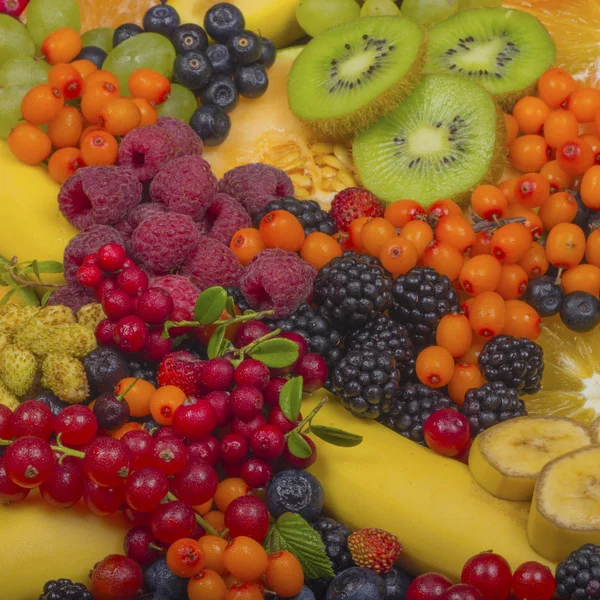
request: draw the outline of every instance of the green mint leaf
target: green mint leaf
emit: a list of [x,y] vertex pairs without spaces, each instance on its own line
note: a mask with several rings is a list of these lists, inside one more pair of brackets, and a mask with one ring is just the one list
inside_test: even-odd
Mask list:
[[283,338],[272,338],[258,344],[249,352],[251,357],[262,362],[267,366],[271,368],[283,368],[293,364],[298,358],[298,348],[296,344],[290,340]]
[[291,421],[296,423],[301,408],[302,396],[302,391],[303,381],[302,377],[293,377],[286,382],[281,390],[279,398],[279,406],[284,415]]
[[287,445],[289,450],[291,454],[298,458],[303,459],[308,458],[312,453],[312,449],[306,441],[298,431],[293,430],[290,435],[287,441]]
[[236,313],[236,309],[234,300],[231,296],[227,296],[226,303],[225,307],[227,312],[231,317],[235,317]]
[[37,260],[34,260],[32,263],[32,268],[35,275],[40,282],[41,282],[41,278],[40,274],[39,265]]
[[295,555],[301,564],[305,575],[307,579],[316,579],[322,577],[335,577],[331,563],[325,552],[324,546],[320,536],[300,515],[292,513],[285,513],[272,525],[263,543],[265,550],[269,554],[282,550],[288,551]]
[[0,300],[0,305],[2,305],[7,304],[12,296],[17,290],[19,288],[13,287],[12,289],[8,291],[6,295],[3,296]]
[[38,272],[46,274],[63,273],[63,266],[61,262],[55,261],[34,261],[37,265]]
[[41,299],[40,304],[43,307],[45,307],[53,291],[52,289],[48,289],[43,295]]
[[203,325],[208,325],[218,320],[225,307],[227,299],[227,293],[223,288],[218,286],[206,289],[197,298],[194,310],[194,319]]
[[311,425],[309,431],[322,440],[333,445],[344,447],[353,447],[358,445],[363,441],[363,437],[359,435],[344,431],[340,429],[332,427],[316,425]]
[[226,325],[221,325],[216,328],[210,339],[207,349],[207,353],[209,360],[220,356],[223,354],[223,347],[227,345],[224,343],[229,341],[224,338],[226,331]]

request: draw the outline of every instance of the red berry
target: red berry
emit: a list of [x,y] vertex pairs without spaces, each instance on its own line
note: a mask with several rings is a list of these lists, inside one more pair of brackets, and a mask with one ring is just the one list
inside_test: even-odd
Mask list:
[[16,484],[9,478],[4,465],[0,459],[0,500],[4,503],[13,503],[22,501],[27,497],[30,491],[28,488],[24,488]]
[[261,459],[252,457],[246,460],[241,467],[240,474],[245,483],[249,486],[255,489],[265,488],[272,476],[272,470],[269,464]]
[[185,465],[188,459],[188,453],[186,448],[182,441],[171,435],[171,436],[159,439],[155,439],[155,443],[152,450],[153,458],[153,465],[167,475],[171,475],[181,470]]
[[441,598],[446,590],[452,587],[452,583],[449,579],[442,575],[437,573],[425,573],[415,578],[409,586],[406,595],[406,600],[435,600]]
[[138,297],[145,291],[148,289],[149,281],[147,274],[140,268],[135,265],[124,269],[117,275],[117,284],[119,289],[123,290],[132,297]]
[[102,299],[102,307],[104,312],[109,319],[116,321],[131,314],[133,310],[133,305],[130,297],[124,290],[116,289],[105,293]]
[[147,432],[143,430],[131,430],[121,437],[121,442],[129,449],[131,457],[131,470],[135,471],[152,466],[153,460],[153,449],[155,442],[154,438]]
[[[180,307],[175,307],[170,316],[169,320],[174,322],[189,321],[193,319],[192,315],[187,309]],[[192,327],[184,326],[179,327],[171,327],[169,330],[169,336],[172,338],[176,338],[189,333],[192,331]]]
[[129,530],[124,539],[124,550],[127,556],[142,566],[148,565],[156,561],[160,556],[160,551],[150,547],[150,543],[156,546],[160,544],[155,538],[148,526],[140,525]]
[[240,536],[247,536],[261,543],[265,537],[269,528],[269,513],[264,502],[254,496],[246,495],[235,499],[228,506],[225,512],[225,526],[229,529],[230,535],[234,538]]
[[289,340],[296,344],[298,348],[298,356],[299,358],[303,356],[309,352],[308,344],[305,338],[299,334],[295,332],[282,332],[278,337]]
[[125,556],[113,554],[108,556],[95,565],[90,577],[90,589],[94,600],[135,600],[143,588],[143,573],[139,564],[133,560]]
[[328,370],[326,362],[320,355],[313,353],[308,353],[298,359],[294,371],[294,375],[303,377],[303,391],[308,392],[315,391],[323,386],[327,378]]
[[256,456],[265,460],[272,460],[280,456],[284,449],[286,442],[283,432],[277,426],[266,424],[254,432],[250,440],[250,446],[253,452]]
[[147,341],[143,353],[145,359],[151,361],[157,362],[172,351],[173,347],[173,340],[171,337],[163,338],[161,329],[156,329],[149,332]]
[[440,600],[484,600],[484,597],[480,591],[472,585],[460,584],[451,587],[451,588],[445,591]]
[[242,324],[236,332],[234,345],[238,348],[244,347],[256,340],[266,335],[271,331],[267,325],[261,321],[249,321]]
[[224,391],[228,390],[232,387],[234,379],[234,368],[231,362],[225,358],[215,358],[208,361],[204,366],[201,377],[202,384],[212,391]]
[[14,441],[6,450],[3,461],[4,466],[9,477],[17,485],[24,488],[36,488],[49,477],[54,466],[54,455],[48,442],[37,437],[31,436],[25,436]]
[[296,427],[297,423],[302,420],[302,416],[300,412],[297,417],[296,422],[289,420],[284,414],[279,406],[274,406],[269,413],[267,423],[276,427],[285,434],[289,432]]
[[249,449],[249,445],[247,439],[242,435],[238,433],[230,433],[223,437],[220,444],[220,455],[223,461],[228,462],[235,462],[243,460],[247,456]]
[[231,410],[229,404],[229,393],[224,391],[213,391],[206,395],[204,398],[212,407],[215,413],[217,420],[217,427],[224,427],[229,424],[232,416]]
[[473,557],[466,562],[461,573],[461,582],[475,586],[484,595],[487,600],[506,600],[511,591],[512,583],[512,576],[510,567],[507,561],[499,555],[491,552],[484,552]]
[[453,409],[442,409],[432,413],[424,423],[423,430],[425,440],[429,448],[444,456],[453,457],[461,453],[471,443],[471,431],[469,423],[465,416]]
[[98,265],[98,261],[97,254],[93,253],[94,254],[90,254],[85,257],[82,264],[89,265]]
[[12,414],[10,423],[12,434],[15,438],[20,438],[26,436],[34,436],[46,440],[52,435],[54,428],[54,417],[49,407],[43,402],[36,400],[29,400],[22,403],[16,408]]
[[27,6],[30,0],[0,0],[0,13],[6,14],[16,18],[20,16]]
[[234,417],[231,422],[231,429],[232,433],[239,433],[248,440],[249,440],[254,432],[262,426],[266,424],[266,420],[261,413],[249,421],[243,420],[237,417]]
[[232,391],[229,399],[232,412],[235,416],[246,421],[249,421],[259,415],[264,405],[264,401],[262,393],[257,389],[253,387],[244,385],[238,387]]
[[201,440],[198,440],[189,444],[187,448],[188,454],[190,458],[198,458],[203,460],[212,466],[216,466],[220,458],[219,449],[220,442],[215,436],[209,436]]
[[91,264],[84,264],[76,271],[76,279],[79,284],[84,287],[96,287],[102,280],[102,271],[98,266]]
[[86,475],[95,483],[101,486],[108,487],[117,487],[123,485],[130,472],[130,452],[126,445],[119,440],[108,437],[98,437],[91,442],[86,449],[83,461]]
[[136,315],[140,317],[144,322],[150,325],[162,325],[170,316],[174,308],[173,300],[169,293],[159,288],[151,288],[141,293],[136,308]]
[[153,535],[160,541],[167,544],[170,544],[181,538],[189,537],[196,525],[195,512],[191,507],[179,501],[172,501],[160,505],[153,511],[150,524]]
[[169,490],[169,481],[164,473],[155,468],[149,467],[135,472],[130,475],[125,485],[125,499],[129,506],[135,510],[141,512],[151,512],[164,498]]
[[194,397],[189,397],[174,411],[172,425],[173,429],[178,435],[187,440],[192,441],[202,438],[212,433],[217,425],[217,416],[215,411],[209,402],[205,400],[200,400]]
[[275,407],[279,405],[279,399],[281,390],[287,381],[286,379],[279,377],[275,377],[270,380],[264,393],[264,399],[267,405],[270,406]]
[[[126,517],[127,521],[135,526],[145,526],[149,527],[150,523],[151,515],[150,513],[141,513],[132,509],[125,503],[122,508],[122,514]],[[118,488],[122,490],[124,488]]]
[[125,249],[121,245],[114,243],[110,243],[100,247],[97,253],[97,262],[99,267],[104,271],[113,272],[120,270],[122,268],[127,256]]
[[148,328],[142,319],[134,315],[130,315],[119,320],[114,327],[113,339],[118,348],[125,352],[139,352],[145,347],[148,337]]
[[84,501],[89,510],[98,516],[107,516],[117,511],[124,502],[124,487],[120,486],[115,488],[104,487],[100,486],[89,480],[85,480],[84,485],[84,490],[83,495]]
[[266,389],[270,379],[270,373],[268,367],[263,363],[254,359],[246,359],[239,364],[235,370],[234,376],[235,382],[237,386],[245,385],[254,387],[262,391]]
[[117,289],[117,283],[112,279],[103,279],[94,287],[94,293],[98,301],[101,302],[104,295],[109,291]]
[[76,446],[85,444],[92,439],[97,432],[98,426],[96,417],[90,409],[81,405],[66,406],[57,416],[54,425],[54,429],[56,433],[61,435],[61,442],[66,445],[71,446]]
[[549,568],[535,561],[522,563],[513,574],[512,583],[513,594],[520,600],[549,600],[553,597],[556,585],[554,576]]
[[72,506],[80,500],[83,494],[84,484],[85,480],[82,464],[80,460],[72,460],[70,461],[65,461],[61,464],[55,464],[54,468],[47,480],[40,487],[40,493],[43,499],[49,504],[57,508],[67,508]]
[[307,442],[312,451],[312,452],[307,458],[301,458],[292,454],[287,443],[284,449],[283,457],[289,466],[295,469],[307,469],[313,464],[314,464],[317,458],[317,449],[311,438],[301,433],[303,439]]
[[228,462],[223,462],[222,467],[225,473],[228,478],[237,478],[241,477],[241,471],[244,460]]
[[13,437],[11,429],[11,422],[12,412],[5,404],[0,404],[0,439],[9,440]]
[[115,323],[108,319],[104,319],[98,323],[95,330],[95,334],[97,341],[100,345],[106,346],[110,346],[114,344],[114,333]]
[[202,459],[190,459],[181,471],[175,474],[171,481],[171,490],[181,501],[192,506],[204,504],[214,496],[219,482],[217,474],[214,468]]
[[332,202],[330,210],[330,215],[339,231],[346,231],[351,222],[356,219],[362,217],[383,217],[384,211],[383,207],[374,194],[363,189],[353,187],[344,189],[335,196]]

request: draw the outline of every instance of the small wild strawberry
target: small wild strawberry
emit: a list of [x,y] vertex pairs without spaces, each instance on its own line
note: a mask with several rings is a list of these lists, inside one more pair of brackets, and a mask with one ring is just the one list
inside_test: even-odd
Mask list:
[[402,549],[402,547],[397,537],[383,530],[374,528],[369,528],[356,531],[348,537],[348,545],[352,557],[357,566],[369,568],[378,573],[383,574],[390,572]]

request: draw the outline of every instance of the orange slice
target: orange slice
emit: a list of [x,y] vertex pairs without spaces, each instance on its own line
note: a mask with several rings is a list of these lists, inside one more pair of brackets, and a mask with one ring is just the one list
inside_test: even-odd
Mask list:
[[160,3],[159,0],[78,0],[81,8],[82,26],[81,31],[85,32],[91,29],[102,27],[110,27],[114,28],[126,22],[136,23],[141,25],[143,15],[148,8]]

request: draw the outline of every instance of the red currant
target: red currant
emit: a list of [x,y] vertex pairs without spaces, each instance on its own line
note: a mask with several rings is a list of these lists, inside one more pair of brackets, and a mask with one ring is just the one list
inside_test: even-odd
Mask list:
[[485,596],[486,600],[506,600],[511,591],[512,585],[512,575],[510,567],[507,561],[499,555],[491,552],[484,552],[473,557],[466,562],[463,568],[461,576],[461,582],[467,584],[473,585]]
[[300,412],[297,417],[296,422],[290,420],[285,416],[283,412],[279,406],[274,406],[269,413],[267,423],[276,427],[285,434],[289,432],[296,427],[297,423],[302,420],[302,416]]
[[81,286],[86,287],[95,288],[102,280],[103,275],[101,270],[96,264],[84,264],[76,271],[76,277],[77,281]]
[[424,423],[423,430],[425,441],[430,449],[443,456],[454,457],[461,453],[469,444],[471,440],[471,431],[469,423],[465,416],[453,409],[442,409],[432,413]]
[[160,556],[160,551],[155,548],[151,548],[150,543],[157,547],[160,543],[154,537],[150,528],[142,525],[134,527],[127,532],[124,541],[124,550],[127,556],[143,566],[149,565],[157,560]]
[[247,439],[242,435],[238,433],[230,433],[223,437],[220,444],[220,455],[223,461],[228,462],[235,462],[243,460],[247,456],[249,449],[249,445]]
[[112,279],[103,279],[94,287],[94,293],[98,301],[101,302],[104,295],[106,292],[117,289],[117,283]]
[[241,348],[266,335],[271,331],[267,325],[261,321],[254,320],[256,321],[249,321],[242,324],[237,331],[235,337],[234,344],[237,348]]
[[231,421],[231,433],[238,433],[243,436],[249,441],[255,431],[267,423],[267,421],[260,413],[252,419],[248,421],[245,421],[235,416]]
[[143,573],[139,564],[130,558],[120,555],[113,554],[108,556],[95,565],[90,577],[90,590],[95,600],[108,600],[112,599],[133,600],[138,597],[139,593],[143,588]]
[[173,340],[171,337],[163,338],[161,329],[156,329],[149,332],[147,341],[143,353],[144,358],[149,361],[158,362],[165,356],[171,352],[173,348]]
[[104,319],[97,324],[95,331],[95,335],[98,343],[103,346],[110,346],[114,345],[114,335],[115,323],[108,319]]
[[124,486],[113,488],[100,486],[89,480],[85,480],[84,485],[83,498],[85,503],[89,510],[98,516],[107,516],[116,512],[124,502]]
[[522,563],[513,574],[512,583],[513,594],[520,600],[550,600],[554,595],[556,585],[554,576],[549,568],[535,561]]
[[91,440],[97,432],[98,426],[97,419],[93,412],[87,407],[80,405],[72,405],[64,408],[57,416],[55,420],[54,427],[55,432],[61,435],[61,442],[66,445],[71,446],[77,446],[85,444]]
[[112,321],[117,321],[129,315],[133,312],[133,304],[128,293],[118,289],[106,292],[102,298],[102,309],[108,318]]
[[406,595],[406,600],[435,600],[442,597],[446,590],[452,587],[452,583],[449,579],[442,575],[437,573],[425,573],[415,578],[409,586]]
[[28,495],[30,491],[28,488],[24,488],[14,483],[9,477],[6,471],[4,464],[0,460],[0,500],[4,503],[15,503],[24,500]]
[[287,444],[284,449],[283,456],[284,459],[289,466],[295,469],[306,469],[316,462],[317,456],[317,449],[311,438],[306,435],[301,434],[303,438],[311,449],[312,453],[306,458],[300,458],[291,453]]
[[240,474],[245,483],[249,486],[255,489],[265,488],[272,476],[272,470],[269,464],[261,459],[252,457],[248,459],[242,464]]
[[[193,315],[186,309],[182,307],[175,307],[169,318],[169,320],[174,322],[189,321],[193,319]],[[184,326],[179,327],[171,327],[169,330],[169,334],[172,339],[191,333],[193,327]]]
[[224,391],[214,391],[208,393],[204,398],[212,407],[215,413],[218,427],[225,427],[231,420],[232,415],[229,403],[229,393]]
[[294,371],[294,375],[303,377],[303,392],[312,392],[322,387],[327,379],[328,371],[327,365],[325,361],[320,355],[313,353],[308,353],[298,359]]
[[147,274],[140,268],[136,266],[125,268],[118,274],[116,282],[119,288],[127,293],[132,297],[138,297],[145,291],[148,289],[149,281]]
[[284,449],[286,442],[283,432],[277,426],[266,424],[254,432],[250,440],[250,446],[253,452],[256,456],[265,460],[272,460],[280,456]]
[[155,443],[152,451],[153,457],[153,465],[167,475],[171,475],[181,470],[185,465],[188,459],[188,453],[186,447],[181,440],[173,436],[160,439],[155,439]]
[[209,464],[203,460],[199,459],[190,459],[181,471],[175,474],[171,482],[171,488],[174,494],[182,501],[192,506],[196,506],[206,503],[214,496],[219,481],[215,469]]
[[194,397],[190,397],[185,400],[183,404],[176,409],[173,415],[173,421],[172,426],[174,431],[180,436],[188,441],[192,441],[200,439],[212,433],[217,425],[217,415],[213,407],[207,400],[198,399]]
[[465,584],[459,584],[452,587],[445,591],[440,600],[484,600],[484,597],[480,591],[474,586]]
[[231,537],[246,536],[251,538],[260,543],[265,537],[269,528],[269,513],[264,502],[254,496],[246,495],[235,499],[228,506],[225,512],[225,525],[229,530]]
[[152,513],[150,525],[153,535],[160,541],[167,544],[170,544],[181,538],[189,537],[196,525],[195,512],[191,507],[179,501],[172,501],[164,504],[160,504]]
[[263,363],[254,359],[246,359],[239,364],[235,370],[234,376],[235,382],[237,386],[245,385],[254,387],[260,390],[261,392],[265,390],[270,380],[270,373],[268,367]]
[[81,460],[72,460],[70,461],[65,461],[61,464],[56,464],[48,479],[40,486],[40,493],[43,499],[49,504],[57,508],[67,508],[72,506],[80,500],[83,494],[85,480]]
[[234,379],[234,368],[230,361],[225,358],[215,358],[208,361],[204,366],[201,377],[201,380],[205,387],[212,391],[224,391],[228,390],[232,387]]
[[146,323],[150,325],[161,325],[168,319],[174,309],[174,302],[170,295],[165,291],[159,288],[150,288],[140,294],[136,308],[136,314]]
[[0,404],[0,439],[9,440],[13,437],[11,429],[11,422],[12,412],[5,404]]
[[231,409],[234,416],[247,422],[258,416],[262,410],[264,403],[264,399],[262,393],[257,389],[253,387],[244,385],[238,387],[232,391],[229,400]]
[[83,461],[86,474],[93,482],[101,486],[108,487],[117,487],[124,484],[129,473],[130,467],[130,452],[126,445],[119,440],[108,437],[98,437],[90,442],[86,449]]
[[43,402],[36,400],[29,400],[22,403],[16,408],[12,414],[10,424],[12,435],[16,438],[20,438],[26,436],[34,436],[46,440],[52,435],[54,428],[54,417],[49,407]]
[[155,468],[149,467],[135,472],[130,475],[125,485],[125,499],[128,505],[135,510],[141,512],[151,512],[162,501],[169,491],[169,481],[164,473]]
[[203,460],[212,466],[216,466],[220,458],[219,449],[220,442],[215,436],[209,436],[201,440],[198,440],[189,444],[187,448],[188,452],[190,458],[198,458]]
[[104,244],[98,251],[97,256],[98,265],[103,271],[114,272],[119,270],[122,268],[127,256],[125,249],[121,245],[114,243]]
[[131,470],[135,471],[152,466],[153,460],[153,449],[155,442],[154,438],[147,432],[143,430],[135,430],[127,432],[121,439],[121,442],[129,449],[131,457]]
[[37,437],[31,436],[24,436],[13,442],[6,450],[3,463],[9,478],[17,485],[26,488],[36,488],[49,477],[54,466],[54,455],[48,442]]
[[265,402],[268,406],[275,407],[279,405],[279,402],[281,390],[287,381],[287,379],[280,377],[275,377],[270,380],[268,385],[264,393],[264,398]]
[[145,347],[148,337],[148,327],[138,316],[130,315],[121,319],[115,324],[114,329],[113,338],[115,343],[122,351],[132,353],[141,351]]

